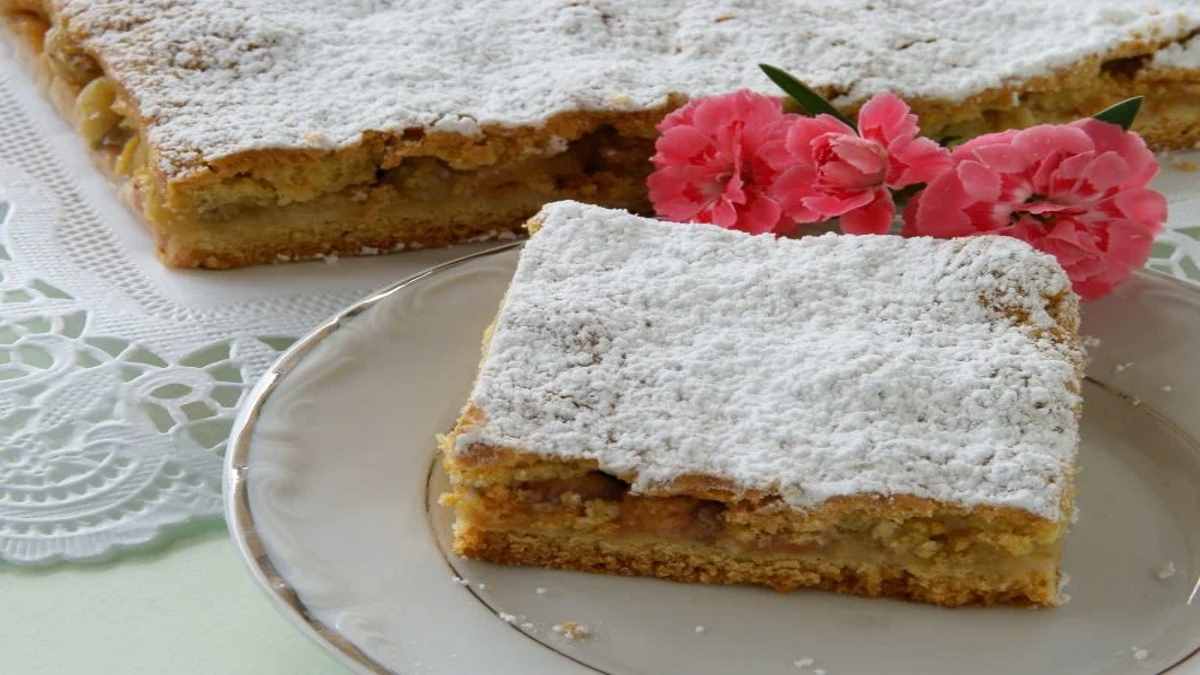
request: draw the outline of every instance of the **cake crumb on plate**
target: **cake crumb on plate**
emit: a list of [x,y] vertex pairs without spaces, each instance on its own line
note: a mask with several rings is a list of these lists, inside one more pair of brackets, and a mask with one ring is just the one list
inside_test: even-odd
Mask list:
[[1159,580],[1165,580],[1174,576],[1177,571],[1173,561],[1168,560],[1161,566],[1157,570],[1155,574]]
[[552,630],[570,640],[574,640],[586,638],[591,635],[591,630],[589,626],[572,621],[567,621],[553,625]]

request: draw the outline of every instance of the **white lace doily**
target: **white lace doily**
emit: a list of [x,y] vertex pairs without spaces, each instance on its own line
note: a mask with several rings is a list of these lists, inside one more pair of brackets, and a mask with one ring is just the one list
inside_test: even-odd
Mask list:
[[91,164],[80,141],[40,96],[29,77],[0,42],[0,561],[31,564],[105,557],[121,549],[146,543],[189,521],[221,517],[221,458],[236,404],[258,375],[293,339],[365,293],[480,246],[326,264],[321,262],[215,273],[166,270],[155,260],[151,238],[116,198],[110,185]]
[[[250,384],[283,348],[312,326],[370,290],[479,247],[346,261],[331,265],[315,263],[214,273],[164,270],[154,258],[152,242],[88,160],[80,142],[42,99],[7,49],[0,44],[0,560],[28,564],[99,558],[153,540],[190,521],[220,518],[220,459],[236,405]],[[1172,222],[1155,250],[1151,267],[1200,281],[1200,174],[1177,169],[1180,160],[1200,161],[1200,152],[1168,159],[1159,185],[1171,200]]]

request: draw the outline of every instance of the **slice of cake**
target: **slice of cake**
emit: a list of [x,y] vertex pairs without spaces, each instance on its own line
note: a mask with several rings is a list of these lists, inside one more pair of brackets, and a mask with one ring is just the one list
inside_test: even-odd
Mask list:
[[1148,96],[1136,126],[1154,147],[1189,147],[1200,139],[1200,70],[1182,44],[1200,28],[1200,5],[1193,0],[1148,0],[1131,7],[1127,0],[983,0],[964,5],[913,0],[829,3],[822,0],[758,0],[733,4],[636,0],[527,2],[510,0],[357,3],[263,0],[0,0],[0,16],[26,46],[52,95],[108,169],[127,180],[127,197],[152,227],[162,259],[173,266],[223,268],[332,254],[351,255],[506,236],[548,201],[574,199],[636,210],[648,208],[644,186],[658,120],[688,98],[747,88],[780,94],[756,67],[763,61],[787,68],[850,112],[872,95],[888,89],[909,100],[929,136],[960,137],[1041,122],[1075,120],[1137,93]]
[[550,204],[532,221],[538,229],[523,251],[515,277],[485,343],[480,373],[461,418],[441,443],[452,490],[443,500],[457,511],[453,545],[460,555],[488,561],[711,583],[753,583],[784,590],[812,587],[873,596],[892,596],[952,606],[973,603],[1056,604],[1062,540],[1071,518],[1081,369],[1076,298],[1056,261],[1015,239],[985,236],[947,240],[828,235],[791,240],[653,220],[575,202]]

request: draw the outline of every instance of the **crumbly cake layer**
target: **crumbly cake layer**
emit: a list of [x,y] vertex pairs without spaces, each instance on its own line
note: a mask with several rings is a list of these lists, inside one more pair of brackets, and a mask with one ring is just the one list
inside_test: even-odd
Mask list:
[[575,571],[649,577],[690,583],[763,585],[780,591],[816,589],[872,597],[887,597],[954,607],[969,605],[1027,605],[1049,607],[1058,605],[1059,576],[1055,565],[1021,574],[1005,575],[982,570],[951,568],[921,576],[894,564],[864,560],[833,560],[818,554],[813,556],[740,554],[692,543],[649,540],[617,540],[575,533],[549,533],[539,530],[515,532],[470,529],[456,535],[457,554],[498,564],[546,567]]
[[[0,0],[5,20],[41,48],[62,99],[69,99],[96,78],[106,79],[113,95],[92,98],[79,126],[108,164],[125,155],[116,172],[134,176],[127,193],[154,227],[165,262],[180,266],[228,267],[333,253],[352,254],[442,244],[515,230],[543,202],[567,198],[638,210],[647,209],[643,183],[656,121],[687,98],[748,86],[777,94],[754,66],[762,60],[789,67],[850,112],[868,96],[886,88],[909,98],[926,132],[936,137],[965,137],[1006,128],[1080,118],[1131,94],[1149,96],[1136,127],[1154,147],[1188,147],[1200,141],[1200,70],[1176,55],[1200,24],[1200,9],[1188,0],[1155,0],[1134,11],[1122,0],[1062,2],[1049,7],[1034,0],[978,2],[969,13],[956,4],[910,0],[890,3],[750,2],[728,7],[685,2],[556,2],[533,14],[517,0],[470,3],[433,2],[397,7],[303,1],[245,0],[215,6],[195,0]],[[619,160],[565,174],[539,167],[597,136],[615,141],[601,146]],[[396,184],[394,176],[431,166],[471,192],[466,199]]]
[[287,204],[172,210],[153,177],[135,172],[132,194],[157,233],[161,256],[168,263],[182,267],[225,268],[330,255],[359,255],[513,237],[524,232],[521,224],[547,201],[562,198],[578,199],[641,212],[649,212],[643,183],[651,165],[644,161],[653,143],[645,139],[618,139],[612,129],[603,129],[571,142],[563,153],[548,157],[531,157],[521,161],[477,171],[456,171],[431,158],[414,158],[379,174],[373,183]]
[[946,240],[826,235],[793,240],[751,236],[710,226],[665,223],[575,202],[548,205],[536,220],[541,228],[526,247],[499,316],[452,451],[464,458],[491,448],[519,448],[548,460],[594,460],[599,470],[630,482],[638,493],[670,494],[696,489],[697,475],[733,493],[775,493],[791,506],[805,509],[837,495],[910,495],[954,504],[1015,507],[1050,520],[1060,519],[1078,438],[1079,366],[1076,298],[1055,260],[1012,238],[982,237]]
[[1057,600],[1061,538],[1067,523],[1041,519],[1018,509],[986,507],[968,508],[909,497],[858,496],[834,498],[806,511],[791,510],[774,495],[734,498],[727,494],[658,496],[631,493],[629,484],[595,470],[589,463],[547,461],[494,448],[487,463],[465,463],[448,451],[444,464],[455,488],[442,501],[456,510],[454,549],[459,555],[505,564],[539,565],[586,571],[655,576],[682,581],[761,584],[783,591],[814,587],[873,596],[899,597],[950,606],[999,603],[1053,605]]

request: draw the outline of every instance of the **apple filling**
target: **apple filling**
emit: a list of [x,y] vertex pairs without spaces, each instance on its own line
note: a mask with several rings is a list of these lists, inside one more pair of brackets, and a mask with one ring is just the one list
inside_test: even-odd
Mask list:
[[[915,578],[953,576],[989,579],[994,587],[1014,578],[1027,585],[1032,578],[1051,597],[1055,592],[1063,524],[948,506],[920,514],[881,507],[879,499],[863,502],[849,498],[834,508],[823,506],[810,512],[796,511],[777,498],[726,502],[685,496],[646,496],[632,493],[627,483],[596,470],[578,476],[504,484],[460,486],[442,502],[455,507],[460,525],[479,532],[554,537],[585,538],[618,546],[663,542],[697,551],[712,551],[744,560],[785,559],[880,571],[880,577],[902,573]],[[781,583],[775,587],[789,591],[795,584]]]

